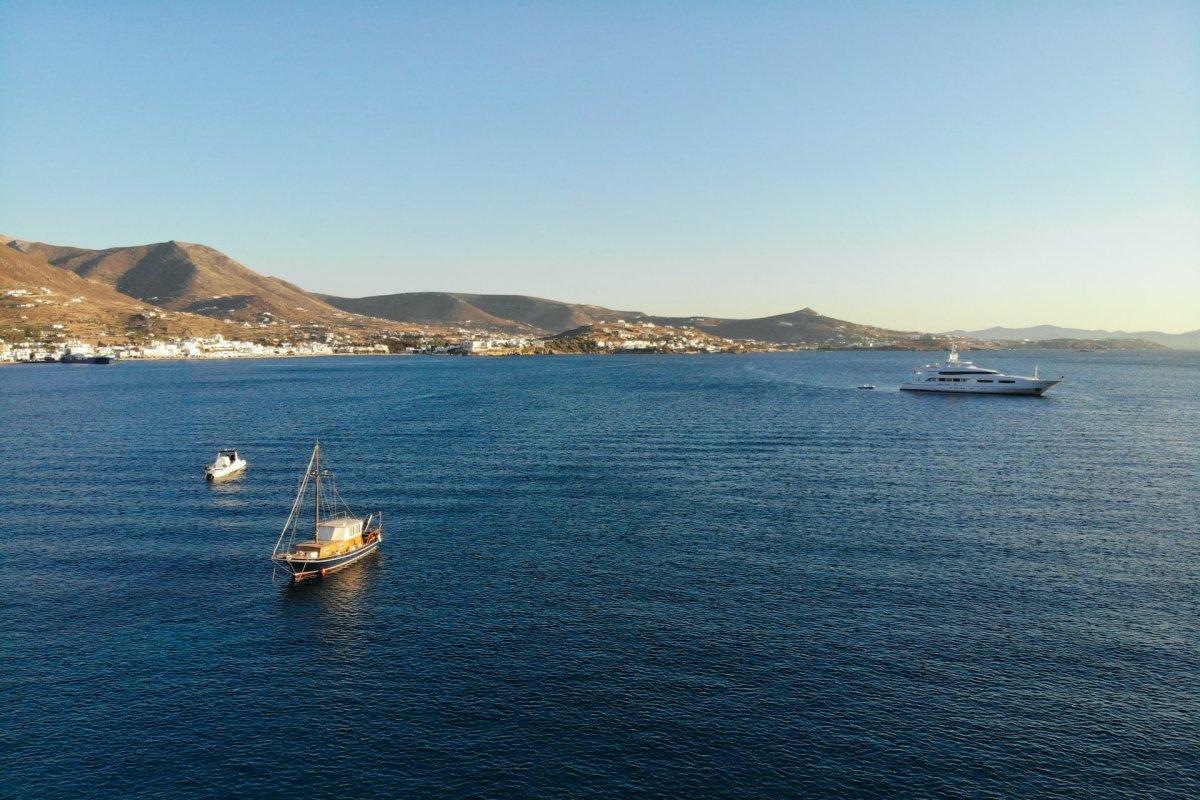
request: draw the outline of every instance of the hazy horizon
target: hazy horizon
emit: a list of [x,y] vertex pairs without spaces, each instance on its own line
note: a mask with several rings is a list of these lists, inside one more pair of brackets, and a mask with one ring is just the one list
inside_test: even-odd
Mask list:
[[936,331],[1050,324],[1073,328],[1187,332],[1200,324],[1200,7],[1187,3],[966,6],[862,4],[653,7],[626,5],[293,5],[247,9],[235,4],[7,4],[0,5],[0,79],[9,111],[0,121],[0,231],[21,238],[95,248],[179,239],[213,246],[251,268],[316,292],[352,296],[418,291],[524,294],[668,316],[760,317],[811,307],[829,316],[896,329]]

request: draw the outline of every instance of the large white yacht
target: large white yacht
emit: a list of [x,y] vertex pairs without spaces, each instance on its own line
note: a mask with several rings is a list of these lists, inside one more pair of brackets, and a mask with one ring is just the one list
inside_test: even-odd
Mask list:
[[900,389],[914,391],[1002,394],[1021,395],[1041,395],[1064,379],[1040,379],[1036,366],[1034,377],[1008,375],[974,365],[971,361],[960,360],[956,345],[952,345],[945,364],[933,363],[914,371],[913,377],[901,384]]

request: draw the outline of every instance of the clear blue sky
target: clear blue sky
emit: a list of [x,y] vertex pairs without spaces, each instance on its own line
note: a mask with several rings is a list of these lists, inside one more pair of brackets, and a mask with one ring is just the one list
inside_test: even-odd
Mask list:
[[353,295],[422,290],[526,293],[658,313],[754,316],[809,307],[850,320],[925,330],[1050,322],[1083,327],[1185,329],[1200,328],[1200,4],[1163,2],[713,3],[24,3],[0,1],[0,231],[24,238],[97,247],[176,239],[211,244],[251,267],[314,290]]

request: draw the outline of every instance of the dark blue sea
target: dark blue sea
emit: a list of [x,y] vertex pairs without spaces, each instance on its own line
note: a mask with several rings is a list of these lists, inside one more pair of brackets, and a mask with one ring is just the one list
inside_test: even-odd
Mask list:
[[[1200,783],[1200,353],[985,353],[984,366],[1068,377],[1044,398],[911,395],[895,388],[929,354],[868,352],[696,357],[366,358],[20,366],[0,368],[0,797],[581,798],[1108,798],[1197,797]],[[320,583],[289,590],[267,561],[314,441],[319,437],[351,508],[385,513],[382,552]],[[221,446],[238,446],[251,463],[242,480],[205,484],[203,467]]]

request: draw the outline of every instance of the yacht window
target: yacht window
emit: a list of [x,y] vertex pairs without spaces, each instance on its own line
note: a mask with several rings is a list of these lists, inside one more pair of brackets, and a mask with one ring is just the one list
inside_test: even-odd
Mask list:
[[990,379],[977,379],[977,382],[986,383],[991,383],[994,381]]
[[997,382],[1002,383],[1006,383],[1010,384],[1015,383],[1015,380],[1000,380]]

